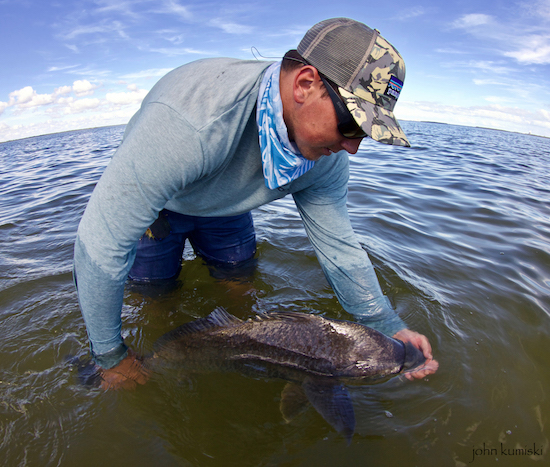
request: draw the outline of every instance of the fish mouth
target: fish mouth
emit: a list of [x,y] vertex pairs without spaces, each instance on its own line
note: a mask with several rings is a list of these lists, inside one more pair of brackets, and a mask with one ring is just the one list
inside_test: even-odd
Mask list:
[[409,372],[415,369],[426,362],[426,359],[421,351],[415,347],[409,342],[404,343],[405,356],[404,363],[402,368],[402,372]]

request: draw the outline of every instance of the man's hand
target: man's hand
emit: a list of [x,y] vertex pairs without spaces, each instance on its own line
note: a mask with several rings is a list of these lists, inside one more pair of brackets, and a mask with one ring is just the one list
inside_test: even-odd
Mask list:
[[145,384],[149,378],[149,374],[143,365],[141,360],[134,351],[128,348],[128,354],[116,367],[109,369],[100,369],[100,375],[102,380],[100,387],[105,390],[111,390],[124,389],[131,390],[136,388],[137,384]]
[[403,329],[395,334],[393,338],[401,340],[403,342],[410,342],[413,346],[422,351],[426,361],[423,366],[411,372],[404,373],[407,378],[412,381],[414,379],[421,379],[436,372],[439,366],[438,362],[433,359],[432,350],[431,346],[427,338],[423,335],[408,329]]

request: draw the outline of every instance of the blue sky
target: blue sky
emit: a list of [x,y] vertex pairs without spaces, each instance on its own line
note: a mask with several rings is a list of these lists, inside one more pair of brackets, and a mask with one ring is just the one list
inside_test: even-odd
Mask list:
[[94,0],[0,0],[0,141],[75,129],[126,123],[136,110],[147,92],[162,75],[179,65],[205,57],[226,56],[251,59],[253,46],[265,57],[281,57],[289,48],[294,48],[310,26],[326,18],[341,16],[351,17],[379,30],[400,52],[406,61],[407,73],[404,88],[395,110],[397,117],[404,120],[423,120],[508,130],[550,137],[550,0],[475,0],[448,1],[434,0],[380,2],[339,0],[274,1]]

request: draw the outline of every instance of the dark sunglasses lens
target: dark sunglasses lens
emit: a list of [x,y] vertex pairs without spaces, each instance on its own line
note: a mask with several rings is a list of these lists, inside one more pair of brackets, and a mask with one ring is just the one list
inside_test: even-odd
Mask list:
[[368,136],[354,121],[346,125],[338,125],[338,128],[341,134],[348,139],[363,138]]
[[338,129],[343,136],[350,139],[357,138],[363,138],[368,135],[359,127],[343,101],[325,78],[321,77],[321,79],[334,105],[338,122]]

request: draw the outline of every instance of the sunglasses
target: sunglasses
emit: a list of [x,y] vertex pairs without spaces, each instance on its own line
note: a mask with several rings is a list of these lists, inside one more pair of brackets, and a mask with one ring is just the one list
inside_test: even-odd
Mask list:
[[333,103],[338,121],[338,130],[344,137],[350,139],[363,138],[368,136],[358,125],[345,104],[337,92],[335,91],[326,78],[325,79],[320,73],[319,75]]

